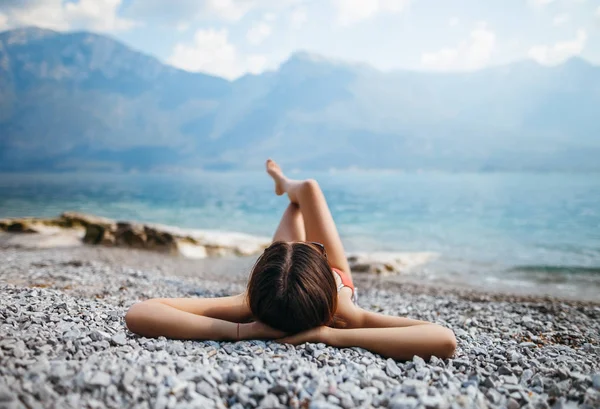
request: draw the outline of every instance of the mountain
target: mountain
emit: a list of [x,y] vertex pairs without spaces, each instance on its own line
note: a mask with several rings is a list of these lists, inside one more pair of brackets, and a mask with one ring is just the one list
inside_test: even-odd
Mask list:
[[276,71],[244,76],[232,82],[216,77],[179,70],[133,50],[112,39],[92,33],[59,33],[32,27],[0,33],[0,171],[85,169],[136,170],[180,168],[243,169],[257,166],[268,156],[275,157],[290,167],[327,169],[348,167],[459,170],[600,170],[600,123],[597,110],[600,105],[600,68],[574,58],[559,66],[547,67],[528,61],[466,73],[381,72],[365,65],[352,65],[304,52],[295,54]]

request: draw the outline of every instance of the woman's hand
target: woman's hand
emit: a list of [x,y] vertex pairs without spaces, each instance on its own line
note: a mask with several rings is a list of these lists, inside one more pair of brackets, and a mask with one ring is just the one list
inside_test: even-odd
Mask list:
[[275,339],[287,336],[285,332],[275,329],[259,321],[255,321],[250,323],[240,324],[240,332],[239,336],[240,340],[255,339]]
[[283,338],[275,340],[280,343],[285,343],[295,345],[299,345],[307,342],[316,343],[328,343],[329,336],[331,332],[332,328],[325,326],[319,326],[303,332],[290,336]]

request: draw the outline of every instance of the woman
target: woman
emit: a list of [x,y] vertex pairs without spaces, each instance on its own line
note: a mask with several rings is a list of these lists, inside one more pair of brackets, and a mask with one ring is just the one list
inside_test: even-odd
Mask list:
[[384,356],[396,359],[411,359],[415,354],[426,359],[433,355],[444,358],[452,356],[457,345],[453,331],[432,323],[370,312],[362,309],[355,304],[354,287],[350,270],[338,232],[322,191],[315,180],[298,181],[287,178],[275,162],[267,160],[267,173],[274,179],[276,195],[287,193],[290,202],[274,235],[274,241],[259,258],[253,268],[246,291],[236,296],[200,299],[196,298],[152,299],[133,305],[126,314],[126,324],[131,331],[144,336],[153,337],[164,336],[170,338],[234,341],[248,339],[276,339],[281,342],[297,345],[306,342],[320,342],[339,347],[361,347]]

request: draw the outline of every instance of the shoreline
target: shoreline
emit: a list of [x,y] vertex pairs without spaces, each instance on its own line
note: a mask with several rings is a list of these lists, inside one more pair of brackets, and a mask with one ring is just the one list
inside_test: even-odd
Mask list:
[[[143,256],[131,255],[131,259],[153,258],[161,265],[164,256],[173,257],[173,269],[179,268],[189,260],[192,266],[196,262],[203,266],[208,265],[224,274],[228,274],[221,265],[229,265],[234,268],[241,263],[248,273],[252,264],[249,260],[257,256],[270,242],[269,238],[235,232],[189,229],[152,223],[121,221],[75,212],[66,212],[56,218],[39,218],[35,217],[0,219],[0,248],[41,249],[71,249],[91,247],[122,250],[126,252],[143,252]],[[441,289],[458,293],[469,293],[488,294],[495,297],[510,297],[538,299],[551,299],[600,303],[600,297],[594,289],[599,286],[594,282],[591,286],[585,286],[581,279],[571,284],[565,276],[563,283],[538,281],[535,276],[504,279],[496,275],[487,278],[482,274],[445,274],[435,270],[442,262],[438,262],[439,253],[424,252],[357,252],[347,254],[354,278],[358,284],[376,282],[394,286],[415,286],[431,292]],[[429,266],[433,267],[434,275],[428,271]]]

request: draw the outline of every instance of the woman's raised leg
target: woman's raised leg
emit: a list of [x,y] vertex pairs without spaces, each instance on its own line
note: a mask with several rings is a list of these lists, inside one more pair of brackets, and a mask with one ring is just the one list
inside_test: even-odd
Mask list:
[[291,203],[298,206],[303,219],[306,236],[303,241],[312,241],[322,243],[326,248],[328,260],[331,266],[339,269],[350,274],[350,270],[339,234],[324,195],[316,181],[311,179],[302,181],[289,179],[283,173],[277,163],[269,159],[266,164],[268,173],[275,180],[275,190],[278,195],[287,193]]
[[303,217],[298,205],[294,203],[290,203],[283,214],[280,222],[272,240],[275,241],[287,241],[289,242],[306,241],[306,235]]

